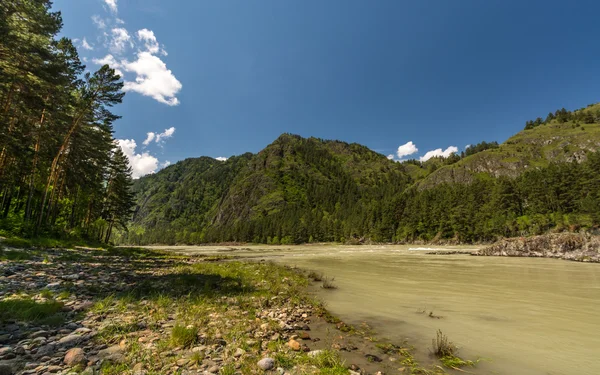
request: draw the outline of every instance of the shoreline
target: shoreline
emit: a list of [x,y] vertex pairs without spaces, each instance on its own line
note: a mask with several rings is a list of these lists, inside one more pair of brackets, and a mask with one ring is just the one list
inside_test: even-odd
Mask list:
[[420,373],[441,374],[445,372],[437,360],[423,367],[416,362],[407,343],[400,345],[375,341],[369,327],[351,327],[330,314],[308,291],[309,283],[307,271],[266,262],[222,261],[208,257],[192,257],[147,250],[118,248],[106,250],[5,250],[0,256],[0,306],[2,318],[0,325],[0,373],[33,374],[55,373],[60,374],[124,374],[147,375],[168,373],[191,374],[263,374],[262,364],[268,367],[267,373],[389,374]]

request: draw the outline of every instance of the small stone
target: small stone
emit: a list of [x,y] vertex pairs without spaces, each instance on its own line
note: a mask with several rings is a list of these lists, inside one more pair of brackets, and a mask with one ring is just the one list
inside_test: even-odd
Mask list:
[[147,372],[145,371],[142,363],[137,363],[133,368],[133,375],[146,375]]
[[98,351],[98,356],[103,359],[106,360],[117,362],[122,362],[124,359],[123,350],[119,345],[115,345],[102,350]]
[[313,358],[318,356],[322,353],[324,352],[321,350],[314,350],[309,352],[306,354],[310,357],[314,357]]
[[270,358],[267,357],[262,359],[257,363],[258,367],[265,371],[271,370],[274,367],[275,363],[274,359]]
[[69,350],[68,350],[65,356],[63,361],[66,365],[70,366],[74,366],[80,364],[85,363],[86,361],[84,350],[80,348],[73,348]]
[[300,334],[300,338],[303,340],[310,340],[311,338],[310,336],[306,331],[302,331]]
[[178,366],[182,367],[189,363],[190,360],[186,358],[182,358],[182,359],[177,360],[177,362],[176,362]]
[[288,346],[293,350],[296,351],[300,351],[301,349],[301,344],[297,341],[293,339],[292,339],[288,342]]
[[71,334],[61,338],[57,343],[61,346],[67,347],[74,346],[80,342],[82,338],[80,335]]
[[36,356],[39,357],[44,357],[52,354],[55,352],[56,348],[55,344],[49,344],[39,348],[36,353]]
[[41,331],[37,331],[31,334],[29,337],[33,339],[40,337],[47,337],[49,333],[48,332],[44,330],[39,330]]
[[246,353],[245,350],[244,350],[240,348],[239,347],[233,355],[235,358],[239,358],[240,357]]
[[209,374],[210,373],[217,374],[219,371],[219,367],[217,366],[213,366],[208,369]]

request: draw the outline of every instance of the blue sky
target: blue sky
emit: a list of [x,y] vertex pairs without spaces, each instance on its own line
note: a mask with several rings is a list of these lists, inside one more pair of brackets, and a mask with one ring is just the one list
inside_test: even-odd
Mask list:
[[55,0],[54,8],[63,12],[63,34],[76,40],[89,69],[99,68],[98,63],[108,62],[124,74],[128,94],[116,111],[124,117],[115,124],[115,134],[130,157],[136,176],[152,172],[184,158],[200,156],[224,157],[260,150],[284,132],[361,143],[382,154],[397,154],[398,148],[418,159],[431,150],[450,151],[484,140],[501,142],[522,129],[526,121],[563,107],[575,109],[600,100],[600,59],[598,18],[600,3],[594,1],[432,0],[423,1],[283,0],[214,1],[194,0]]

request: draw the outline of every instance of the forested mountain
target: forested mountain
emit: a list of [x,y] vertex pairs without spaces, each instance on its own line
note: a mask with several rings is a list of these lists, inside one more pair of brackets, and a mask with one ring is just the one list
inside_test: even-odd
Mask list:
[[[447,158],[434,158],[422,163],[417,161],[395,162],[360,145],[285,134],[256,155],[247,154],[222,162],[209,158],[189,159],[169,167],[154,175],[144,177],[135,183],[138,204],[130,232],[122,236],[119,241],[136,244],[159,243],[199,243],[233,241],[264,243],[300,243],[316,241],[360,242],[421,241],[441,240],[461,242],[489,241],[506,236],[537,234],[552,230],[575,230],[596,227],[600,224],[600,153],[597,153],[600,130],[598,123],[583,125],[572,118],[563,122],[553,119],[518,134],[499,146],[496,142],[482,142],[461,155],[455,154]],[[457,169],[469,178],[459,179],[442,177],[458,175]],[[582,112],[597,113],[599,106],[591,106]]]
[[124,236],[123,241],[135,243],[192,243],[234,241],[251,241],[265,243],[293,243],[315,241],[341,241],[368,236],[384,240],[393,235],[392,212],[388,203],[408,187],[411,181],[401,164],[393,162],[361,145],[313,138],[306,139],[293,135],[285,134],[256,155],[247,154],[221,162],[209,158],[189,159],[167,168],[155,175],[147,176],[136,182],[135,189],[138,193],[138,207],[130,232]]
[[106,65],[95,72],[86,71],[71,40],[56,37],[62,27],[61,13],[51,11],[51,1],[38,0],[0,1],[0,233],[4,235],[39,235],[87,237],[108,242],[114,226],[125,227],[130,218],[133,204],[131,172],[126,157],[116,146],[112,134],[114,121],[119,118],[111,112],[111,107],[121,102],[123,97],[123,83],[118,75]]

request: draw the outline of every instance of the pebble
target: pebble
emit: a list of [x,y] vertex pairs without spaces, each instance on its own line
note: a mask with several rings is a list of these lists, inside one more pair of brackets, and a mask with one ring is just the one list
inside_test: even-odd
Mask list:
[[69,350],[68,350],[65,356],[63,361],[66,365],[71,366],[76,366],[74,365],[85,363],[86,361],[84,350],[80,348],[73,348]]
[[275,363],[274,359],[266,357],[266,358],[261,359],[257,364],[259,368],[265,371],[271,370],[274,367]]
[[293,339],[292,339],[288,342],[288,346],[293,350],[296,351],[300,351],[301,349],[301,344],[297,341]]

